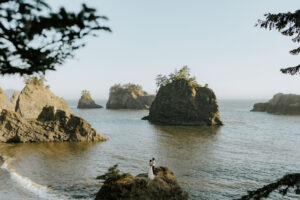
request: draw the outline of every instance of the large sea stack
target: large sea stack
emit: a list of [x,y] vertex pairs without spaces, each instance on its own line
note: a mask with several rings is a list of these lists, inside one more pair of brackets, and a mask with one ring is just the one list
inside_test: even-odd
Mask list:
[[[63,99],[56,96],[46,87],[40,82],[37,81],[33,82],[28,82],[20,94],[16,93],[12,96],[10,104],[6,103],[6,106],[0,107],[0,142],[11,143],[38,142],[76,141],[104,141],[108,139],[100,134],[95,130],[91,126],[88,122],[81,118],[72,114],[68,105]],[[5,96],[0,94],[0,104]]]
[[117,84],[110,88],[109,99],[106,105],[107,110],[108,109],[149,109],[152,103],[155,98],[155,95],[149,95],[147,92],[143,91],[142,87],[138,85],[132,84],[127,84],[123,85]]
[[88,109],[99,108],[103,108],[102,106],[95,103],[95,102],[92,98],[89,91],[85,90],[83,90],[82,93],[81,97],[78,103],[77,108],[82,109]]
[[179,185],[176,180],[175,176],[168,168],[164,167],[158,167],[155,171],[155,179],[151,180],[147,178],[147,174],[141,174],[135,177],[134,177],[129,174],[121,174],[115,171],[117,169],[111,168],[107,174],[103,176],[105,180],[104,184],[101,188],[99,192],[97,193],[96,200],[137,200],[135,199],[144,200],[158,199],[163,200],[188,200],[188,195]]
[[300,95],[279,93],[274,95],[272,99],[267,102],[263,103],[256,103],[251,111],[260,112],[266,112],[271,114],[290,115],[300,115]]
[[217,125],[224,125],[220,119],[219,108],[217,103],[217,99],[213,91],[207,87],[202,87],[196,82],[194,77],[191,78],[189,77],[188,68],[184,68],[177,72],[176,70],[175,74],[171,74],[169,79],[163,77],[163,82],[160,86],[159,90],[154,101],[151,105],[149,115],[143,118],[144,119],[154,123],[169,125],[178,125],[191,126],[206,125],[210,126]]

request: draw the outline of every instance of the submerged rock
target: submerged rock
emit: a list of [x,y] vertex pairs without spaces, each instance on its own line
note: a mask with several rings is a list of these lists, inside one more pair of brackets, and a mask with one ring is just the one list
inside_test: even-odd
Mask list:
[[265,112],[273,114],[292,115],[300,115],[300,95],[290,94],[285,94],[279,93],[275,95],[274,95],[272,99],[267,102],[263,103],[256,103],[251,111],[260,112]]
[[149,95],[147,92],[143,91],[141,86],[132,84],[127,84],[123,85],[117,84],[110,88],[109,100],[108,101],[106,105],[107,110],[108,109],[149,109],[152,103],[155,98],[155,95]]
[[155,99],[151,106],[150,110],[149,115],[142,119],[149,120],[149,121],[155,123],[170,125],[192,125],[190,126],[206,125],[210,126],[217,125],[224,125],[220,119],[219,108],[217,102],[216,96],[212,90],[206,87],[202,87],[197,84],[192,84],[187,79],[182,78],[173,81],[167,84],[160,87]]
[[52,106],[45,106],[42,110],[37,119],[27,119],[22,117],[19,113],[12,111],[3,109],[0,116],[0,142],[11,143],[39,142],[73,141],[104,141],[109,138],[103,136],[93,129],[90,124],[83,119],[72,114],[68,114],[62,110],[57,110]]
[[44,87],[44,85],[32,84],[27,84],[23,90],[21,92],[16,103],[15,111],[20,114],[23,118],[28,119],[36,119],[39,115],[45,106],[52,106],[56,109],[65,111],[66,115],[70,115],[71,111],[68,105],[63,98],[60,98],[53,94],[48,87]]
[[102,106],[95,103],[93,99],[92,99],[90,94],[89,92],[85,90],[86,91],[82,91],[82,95],[78,103],[77,108],[82,109],[101,108],[103,108]]
[[[188,195],[179,185],[176,180],[175,176],[168,168],[164,167],[157,167],[155,171],[155,179],[153,180],[148,179],[146,174],[142,174],[134,177],[129,174],[122,175],[116,174],[111,174],[112,176],[106,178],[104,184],[99,191],[96,196],[96,200],[137,200],[135,199],[144,200],[150,200],[154,199],[167,200],[173,199],[174,200],[188,200]],[[113,178],[118,177],[120,178]]]

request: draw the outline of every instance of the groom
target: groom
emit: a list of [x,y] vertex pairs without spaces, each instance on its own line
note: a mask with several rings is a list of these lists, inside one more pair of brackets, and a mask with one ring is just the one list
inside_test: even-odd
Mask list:
[[151,161],[152,161],[152,163],[153,169],[152,167],[153,171],[153,174],[155,174],[155,167],[156,161],[155,163],[155,158],[153,157]]

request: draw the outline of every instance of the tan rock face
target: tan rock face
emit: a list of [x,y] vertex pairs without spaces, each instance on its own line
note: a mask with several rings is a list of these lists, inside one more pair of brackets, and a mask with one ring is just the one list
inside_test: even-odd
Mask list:
[[67,115],[65,111],[60,110],[56,110],[53,106],[51,107],[44,107],[41,113],[39,114],[38,119],[27,119],[23,118],[20,114],[16,112],[3,109],[0,116],[0,142],[11,143],[39,142],[73,141],[104,141],[109,138],[103,136],[93,129],[90,124],[83,119],[72,114]]
[[188,200],[188,195],[179,185],[176,180],[175,176],[168,168],[164,167],[157,167],[155,171],[155,179],[151,180],[147,178],[147,174],[142,174],[135,177],[131,176],[114,181],[105,180],[104,184],[98,193],[97,192],[96,200],[137,200],[135,199],[143,200],[158,199],[165,200],[169,199],[178,200]]
[[53,94],[49,89],[39,85],[27,84],[20,94],[17,101],[16,102],[16,106],[15,111],[20,114],[23,118],[30,119],[36,119],[39,115],[45,106],[52,106],[56,109],[62,110],[66,112],[66,115],[69,115],[71,111],[68,105],[63,98],[60,98]]
[[158,92],[155,99],[152,104],[150,109],[149,116],[142,118],[154,123],[173,125],[186,125],[191,126],[206,125],[210,126],[217,125],[224,125],[220,119],[219,109],[216,97],[214,93],[211,89],[205,87],[195,86],[191,86],[187,80],[183,79],[180,79],[161,87]]
[[7,100],[5,92],[0,88],[0,111],[5,108],[7,108],[8,103]]
[[254,104],[253,109],[250,111],[261,112],[265,112],[273,114],[292,115],[300,115],[300,95],[290,94],[285,94],[279,93],[275,95],[274,95],[272,99],[267,102],[263,103],[258,103]]
[[155,95],[150,95],[144,92],[132,92],[128,91],[125,89],[120,88],[119,90],[110,93],[108,103],[107,101],[106,108],[109,109],[149,109],[152,103],[155,98]]

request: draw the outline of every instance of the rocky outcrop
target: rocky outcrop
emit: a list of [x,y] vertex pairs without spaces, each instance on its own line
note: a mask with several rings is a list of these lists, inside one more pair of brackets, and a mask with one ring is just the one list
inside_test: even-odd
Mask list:
[[95,103],[93,99],[92,99],[90,95],[87,95],[83,94],[80,99],[78,103],[77,108],[82,109],[86,109],[99,108],[103,108],[102,106]]
[[111,87],[109,97],[109,99],[106,105],[107,110],[108,109],[149,109],[152,103],[155,98],[155,95],[149,95],[147,92],[143,91],[141,87],[139,85],[137,88],[133,87],[137,85],[133,85],[125,86],[120,86],[120,84],[117,88],[116,86]]
[[181,188],[177,182],[174,173],[170,172],[168,168],[164,167],[158,167],[155,171],[155,179],[153,180],[148,179],[146,174],[142,174],[135,177],[128,175],[118,179],[117,180],[109,178],[105,180],[104,184],[101,188],[99,192],[97,193],[96,200],[137,200],[135,199],[144,200],[149,200],[153,199],[168,200],[172,199],[175,200],[188,200],[188,194]]
[[93,129],[90,124],[83,119],[72,114],[68,114],[63,110],[57,110],[52,106],[45,106],[42,110],[37,119],[26,119],[22,117],[19,113],[9,110],[3,109],[0,116],[0,142],[11,143],[41,142],[73,141],[104,141],[109,138],[103,136]]
[[56,109],[65,111],[66,115],[70,115],[70,109],[68,105],[63,98],[60,98],[53,94],[48,87],[44,87],[43,85],[27,84],[23,90],[21,92],[16,103],[15,111],[20,114],[23,118],[30,119],[36,119],[39,115],[45,106],[52,106]]
[[254,104],[253,109],[250,111],[261,112],[265,112],[273,114],[292,115],[300,115],[300,95],[290,94],[285,94],[279,93],[275,95],[274,95],[272,99],[267,102],[263,103],[258,103]]
[[160,87],[155,99],[151,106],[150,111],[148,116],[143,118],[144,119],[154,123],[170,125],[186,125],[191,126],[206,125],[210,126],[217,125],[224,125],[220,119],[219,108],[217,102],[216,96],[212,90],[206,87],[201,87],[198,85],[192,85],[188,80],[184,79],[179,79]]

